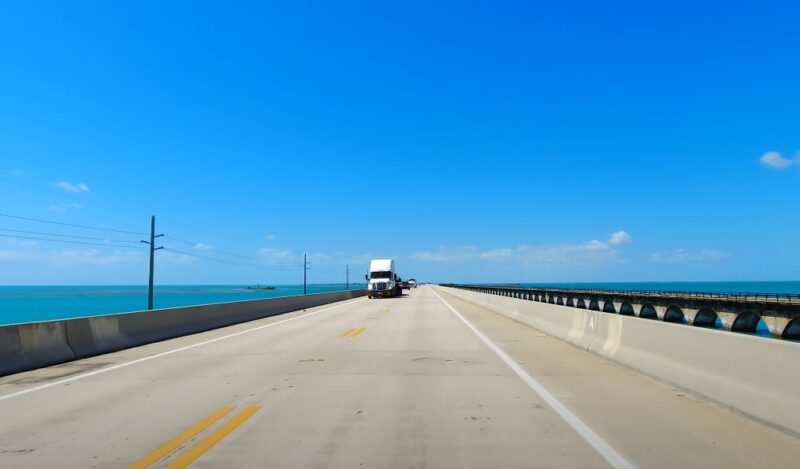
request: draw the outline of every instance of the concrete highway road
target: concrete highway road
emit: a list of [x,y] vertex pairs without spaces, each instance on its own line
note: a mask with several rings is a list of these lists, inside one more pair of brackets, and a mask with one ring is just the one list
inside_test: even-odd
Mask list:
[[0,468],[29,467],[314,467],[429,468],[472,467],[796,467],[800,458],[800,441],[628,370],[486,310],[425,286],[396,299],[357,299],[234,326],[0,379]]

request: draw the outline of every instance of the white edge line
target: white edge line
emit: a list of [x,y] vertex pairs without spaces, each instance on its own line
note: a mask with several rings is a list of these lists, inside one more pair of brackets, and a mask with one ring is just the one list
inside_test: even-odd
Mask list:
[[494,352],[538,395],[565,421],[607,461],[615,468],[634,469],[633,465],[629,462],[558,400],[508,355],[475,327],[436,292],[431,290],[448,308]]
[[349,305],[358,302],[361,298],[335,306],[322,309],[291,318],[286,319],[216,338],[145,357],[93,371],[42,385],[1,396],[0,401],[42,390],[52,387],[90,377],[147,361],[217,342],[264,329],[321,313],[327,311]]

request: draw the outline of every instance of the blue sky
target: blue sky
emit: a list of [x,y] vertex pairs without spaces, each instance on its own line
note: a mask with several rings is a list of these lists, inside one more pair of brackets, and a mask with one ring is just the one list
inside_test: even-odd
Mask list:
[[[401,274],[431,281],[629,281],[798,279],[799,244],[800,144],[800,8],[793,2],[710,3],[594,2],[396,2],[313,3],[309,2],[22,2],[0,5],[0,213],[143,233],[154,213],[161,233],[193,244],[163,240],[168,249],[157,254],[158,283],[295,283],[302,280],[301,254],[310,253],[310,282],[343,282],[345,263],[361,278],[370,257],[394,256]],[[139,235],[96,231],[0,217],[0,235],[54,238],[20,231],[99,237],[100,246],[0,237],[0,284],[145,283],[147,254],[132,243]],[[191,257],[187,254],[259,265],[255,268]]]

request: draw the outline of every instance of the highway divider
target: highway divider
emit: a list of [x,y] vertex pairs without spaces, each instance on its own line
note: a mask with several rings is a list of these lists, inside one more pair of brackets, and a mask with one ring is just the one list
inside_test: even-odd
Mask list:
[[773,340],[744,334],[739,334],[571,307],[494,295],[446,287],[436,287],[447,293],[495,312],[659,380],[675,385],[756,420],[796,436],[800,436],[800,400],[796,391],[800,388],[800,343]]
[[316,294],[183,307],[34,323],[0,326],[0,377],[11,374],[102,354],[272,316],[359,297],[366,295],[366,290],[350,290]]

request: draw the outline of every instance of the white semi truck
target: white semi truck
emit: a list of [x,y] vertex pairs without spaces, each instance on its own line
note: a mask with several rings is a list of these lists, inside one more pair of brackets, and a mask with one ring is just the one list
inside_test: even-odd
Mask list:
[[373,259],[370,263],[369,273],[365,276],[368,283],[368,296],[370,299],[374,297],[393,297],[402,295],[401,280],[397,275],[395,269],[395,263],[393,259]]

